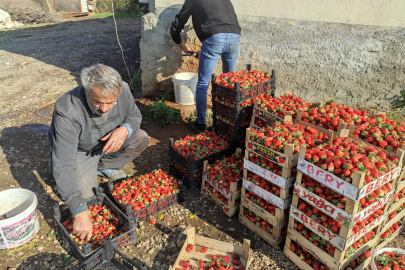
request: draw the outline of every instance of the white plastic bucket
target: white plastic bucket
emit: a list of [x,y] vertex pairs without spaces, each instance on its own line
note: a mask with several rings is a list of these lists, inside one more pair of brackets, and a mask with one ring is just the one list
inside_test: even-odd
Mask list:
[[195,105],[195,97],[196,87],[198,79],[198,74],[196,73],[189,72],[185,72],[183,73],[178,73],[172,76],[172,81],[174,85],[175,101],[177,104],[184,105]]
[[374,262],[376,257],[377,256],[386,251],[391,252],[396,252],[400,254],[404,254],[405,256],[405,251],[404,249],[394,248],[382,248],[380,249],[375,251],[373,255],[372,261],[371,262],[371,266],[372,270],[378,270],[377,267]]
[[39,229],[39,221],[36,209],[38,204],[38,200],[34,192],[26,189],[19,188],[6,190],[0,192],[0,218],[9,211],[19,206],[21,208],[18,212],[4,220],[0,220],[0,249],[10,249],[21,245],[32,239],[37,233]]

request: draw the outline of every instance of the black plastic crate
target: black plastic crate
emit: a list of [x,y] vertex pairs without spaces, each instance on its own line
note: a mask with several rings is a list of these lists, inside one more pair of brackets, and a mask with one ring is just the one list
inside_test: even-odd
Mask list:
[[169,173],[179,179],[182,179],[183,182],[185,187],[190,190],[196,190],[200,189],[202,181],[202,170],[189,174],[186,169],[182,169],[184,170],[178,168],[174,165],[172,160],[170,160],[170,162]]
[[[233,153],[236,149],[231,146],[224,150],[215,153],[198,160],[195,160],[195,156],[191,153],[188,159],[182,155],[173,148],[174,140],[173,138],[169,138],[169,153],[170,165],[173,161],[183,167],[187,169],[188,175],[193,175],[197,172],[203,170],[203,164],[207,159],[209,163],[213,163],[214,161],[219,159],[224,156],[229,155],[229,153]],[[188,188],[195,190],[193,185],[189,185]]]
[[[97,204],[102,205],[107,205],[114,213],[117,217],[121,223],[125,224],[129,229],[128,231],[121,234],[117,237],[112,240],[112,244],[114,248],[119,248],[135,242],[137,241],[137,237],[135,229],[136,225],[135,221],[133,216],[127,217],[106,195],[102,193],[101,187],[99,187],[95,189],[96,191],[96,195],[86,200],[87,205],[89,206]],[[72,215],[67,205],[59,206],[57,203],[54,207],[54,211],[55,213],[54,218],[57,224],[57,228],[59,235],[65,239],[68,243],[71,255],[75,256],[81,263],[89,256],[101,249],[103,245],[92,251],[90,244],[84,243],[81,251],[79,248],[62,224],[66,220]],[[117,227],[118,231],[123,228]]]
[[249,124],[248,124],[244,126],[233,126],[226,123],[216,118],[214,118],[213,125],[213,127],[215,131],[216,132],[222,136],[227,140],[228,140],[233,148],[240,147],[245,148],[244,146],[244,142],[246,135],[246,129],[251,125]]
[[[145,207],[140,210],[133,212],[131,204],[126,204],[124,209],[115,198],[111,194],[115,184],[121,183],[123,180],[118,181],[114,181],[114,183],[110,182],[108,183],[109,195],[117,206],[123,211],[125,212],[128,217],[132,215],[135,219],[136,223],[146,219],[150,216],[154,215],[162,211],[167,208],[184,201],[184,197],[183,193],[184,189],[183,182],[182,180],[178,180],[179,188],[179,193],[173,194],[158,201]],[[158,168],[161,169],[161,165],[158,165]]]
[[[235,103],[239,103],[250,99],[263,94],[271,92],[274,96],[276,87],[275,82],[275,70],[272,71],[271,79],[267,81],[245,89],[240,89],[239,83],[235,83],[234,89],[229,88],[219,84],[215,83],[215,74],[212,74],[212,92],[211,90],[212,95],[220,96],[229,100]],[[248,70],[250,70],[250,66],[248,64]]]
[[253,113],[254,104],[243,108],[240,108],[239,104],[235,105],[235,107],[229,107],[217,101],[215,101],[215,95],[213,95],[212,100],[213,100],[212,104],[212,110],[215,111],[215,115],[220,115],[228,117],[234,120],[235,123],[240,123],[246,121],[250,121]]
[[126,255],[122,253],[118,250],[113,247],[111,239],[106,239],[105,242],[104,247],[98,250],[86,260],[79,265],[75,266],[75,270],[122,270],[134,269],[134,268],[141,270],[147,270],[147,266],[146,263],[137,260],[129,259]]

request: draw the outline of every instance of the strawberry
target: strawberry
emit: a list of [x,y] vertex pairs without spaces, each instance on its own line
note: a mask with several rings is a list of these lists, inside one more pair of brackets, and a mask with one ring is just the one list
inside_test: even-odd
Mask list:
[[205,253],[209,250],[205,247],[202,247],[201,251],[203,252],[201,253]]

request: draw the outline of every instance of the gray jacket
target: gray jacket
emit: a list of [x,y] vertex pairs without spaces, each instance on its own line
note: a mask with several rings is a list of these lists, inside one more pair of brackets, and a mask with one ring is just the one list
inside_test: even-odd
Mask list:
[[83,206],[85,201],[79,188],[76,169],[77,163],[77,152],[81,151],[90,153],[99,143],[101,138],[111,131],[122,125],[127,126],[130,133],[135,133],[139,130],[142,118],[140,111],[136,105],[128,85],[124,82],[122,91],[118,97],[117,102],[111,110],[105,115],[100,116],[93,113],[88,104],[84,88],[79,86],[60,97],[55,104],[52,121],[48,137],[51,147],[51,166],[55,180],[62,198],[70,209],[74,214],[79,207]]

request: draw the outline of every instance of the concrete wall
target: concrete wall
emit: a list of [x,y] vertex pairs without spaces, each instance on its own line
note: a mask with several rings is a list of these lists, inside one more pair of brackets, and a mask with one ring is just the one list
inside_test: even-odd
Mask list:
[[[276,69],[278,94],[287,89],[311,101],[323,101],[330,97],[334,97],[340,102],[354,105],[359,104],[368,106],[383,105],[391,105],[401,90],[405,89],[405,28],[315,21],[242,15],[238,14],[239,21],[243,31],[237,69],[242,69],[250,62],[254,68],[265,70]],[[141,44],[142,92],[145,94],[157,88],[172,88],[170,78],[174,73],[182,71],[197,71],[198,67],[197,62],[190,58],[180,58],[180,51],[171,39],[169,31],[170,24],[181,6],[175,0],[156,0],[155,5],[155,12],[144,15],[142,19],[143,29]],[[189,20],[182,39],[195,48],[201,45],[196,37]],[[214,73],[220,74],[221,66],[219,62]],[[159,7],[163,2],[174,5],[168,7]],[[400,8],[403,4],[396,1],[384,1],[391,4],[396,2]],[[246,6],[245,12],[249,12],[249,6]],[[235,3],[235,10],[240,9]],[[392,12],[393,17],[398,9]],[[358,2],[353,0],[353,6]],[[370,3],[382,1],[367,1]],[[292,16],[293,13],[283,13]],[[248,3],[257,2],[252,0]],[[296,2],[291,0],[286,2]]]

